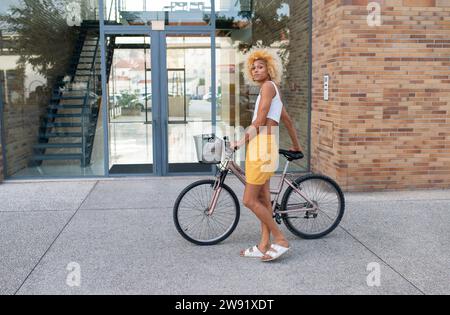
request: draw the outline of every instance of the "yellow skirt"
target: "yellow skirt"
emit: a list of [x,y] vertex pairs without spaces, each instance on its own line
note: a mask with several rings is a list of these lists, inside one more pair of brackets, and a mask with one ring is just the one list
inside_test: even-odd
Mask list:
[[274,174],[278,167],[279,160],[278,145],[276,136],[271,134],[259,134],[249,142],[246,155],[245,167],[246,181],[248,184],[259,185],[265,184]]

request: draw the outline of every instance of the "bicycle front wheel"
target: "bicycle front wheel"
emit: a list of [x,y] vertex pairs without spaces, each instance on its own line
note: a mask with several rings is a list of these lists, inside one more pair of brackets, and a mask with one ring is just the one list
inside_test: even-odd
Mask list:
[[[286,226],[293,234],[306,239],[316,239],[325,236],[334,230],[338,225],[343,217],[345,206],[344,196],[341,189],[335,181],[328,177],[321,175],[306,175],[295,180],[293,183],[311,202],[306,201],[296,190],[289,186],[282,199],[281,210],[290,212],[282,214],[282,219]],[[317,210],[313,210],[315,206]]]
[[215,180],[202,180],[192,184],[183,190],[175,202],[173,216],[175,225],[179,233],[187,240],[198,245],[214,245],[224,240],[231,235],[238,223],[240,215],[240,207],[239,202],[235,194],[229,186],[222,184],[220,194],[216,206],[212,215],[208,215],[209,209],[214,193]]

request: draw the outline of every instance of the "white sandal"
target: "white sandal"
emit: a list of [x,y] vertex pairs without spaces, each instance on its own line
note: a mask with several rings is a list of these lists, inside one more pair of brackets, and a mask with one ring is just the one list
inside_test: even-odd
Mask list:
[[248,248],[244,251],[243,256],[241,253],[241,257],[257,258],[261,258],[265,255],[259,249],[257,245],[254,246],[249,248]]
[[264,259],[260,259],[264,262],[270,261],[274,260],[278,258],[284,254],[290,249],[289,247],[285,247],[277,244],[272,244],[270,249],[266,252],[264,256],[269,256],[272,258]]

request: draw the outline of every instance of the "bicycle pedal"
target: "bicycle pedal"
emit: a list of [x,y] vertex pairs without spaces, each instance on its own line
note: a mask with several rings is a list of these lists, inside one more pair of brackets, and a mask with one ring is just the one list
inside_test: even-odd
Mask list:
[[282,223],[281,216],[278,214],[277,213],[274,217],[276,222],[279,224],[281,224]]

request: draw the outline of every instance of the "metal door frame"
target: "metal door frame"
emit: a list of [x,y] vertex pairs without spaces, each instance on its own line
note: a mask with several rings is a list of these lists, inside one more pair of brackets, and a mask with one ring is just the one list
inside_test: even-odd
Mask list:
[[[207,30],[195,28],[171,29],[173,28],[157,32],[161,34],[160,43],[161,64],[159,80],[165,83],[161,86],[161,96],[164,95],[161,100],[161,104],[162,134],[161,134],[163,142],[161,148],[162,158],[161,162],[162,168],[162,174],[156,174],[161,176],[180,175],[205,174],[211,174],[213,171],[213,167],[209,170],[205,172],[198,172],[192,173],[187,170],[184,172],[169,172],[168,143],[168,128],[169,124],[168,115],[169,108],[168,93],[168,72],[166,56],[167,56],[167,47],[166,38],[170,35],[204,35],[208,36],[211,42],[210,56],[211,60],[211,91],[216,91],[216,74],[214,70],[216,62],[215,57],[216,46],[215,43],[215,31],[210,28]],[[211,93],[211,112],[212,132],[215,132],[216,128],[216,92]]]
[[[151,49],[150,62],[151,67],[152,93],[153,167],[153,176],[183,175],[200,174],[198,173],[183,172],[169,173],[168,152],[168,83],[167,62],[166,58],[167,54],[166,39],[167,35],[209,35],[211,42],[211,90],[216,91],[216,75],[213,69],[215,69],[215,32],[213,26],[187,27],[168,27],[164,30],[154,30],[147,26],[138,26],[104,25],[104,21],[103,10],[100,10],[100,33],[101,55],[102,100],[103,111],[104,141],[104,169],[106,176],[128,176],[131,174],[116,174],[110,175],[109,150],[109,132],[107,94],[106,61],[105,37],[109,35],[125,35],[148,36],[150,40]],[[211,106],[211,119],[214,132],[216,128],[216,93],[212,93]],[[142,175],[147,176],[150,174],[132,174],[137,176]],[[212,171],[211,167],[211,171],[205,172],[209,175]]]

